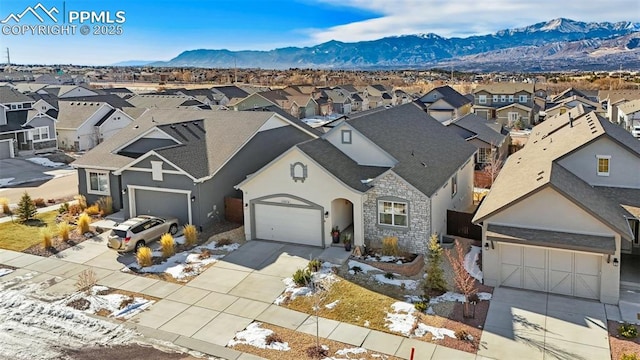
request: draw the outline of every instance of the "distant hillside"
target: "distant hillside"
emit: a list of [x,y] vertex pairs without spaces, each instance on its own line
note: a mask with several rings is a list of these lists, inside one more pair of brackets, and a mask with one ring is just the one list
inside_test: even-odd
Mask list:
[[332,41],[310,47],[289,47],[266,51],[189,50],[166,62],[155,62],[148,65],[155,66],[171,66],[228,68],[232,67],[285,69],[290,68],[341,68],[345,69],[423,68],[445,66],[455,66],[460,69],[491,70],[499,69],[524,71],[539,70],[588,69],[593,66],[617,69],[621,66],[625,68],[638,68],[638,46],[640,35],[640,23],[624,22],[612,22],[588,23],[560,18],[522,28],[501,30],[494,34],[461,38],[445,38],[432,33],[389,37],[376,40],[351,43]]
[[158,61],[156,60],[130,60],[128,61],[124,61],[112,64],[110,65],[113,66],[121,66],[125,67],[130,66],[144,66],[152,63],[156,63]]

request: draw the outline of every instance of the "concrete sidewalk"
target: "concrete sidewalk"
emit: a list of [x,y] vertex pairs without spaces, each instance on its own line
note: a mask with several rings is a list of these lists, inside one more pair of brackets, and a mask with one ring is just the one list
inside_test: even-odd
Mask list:
[[[99,236],[62,252],[56,257],[46,258],[0,249],[0,263],[20,269],[0,278],[0,283],[31,271],[35,276],[31,281],[43,282],[58,276],[56,283],[46,290],[60,294],[76,292],[74,284],[80,272],[91,267],[99,278],[98,284],[113,288],[136,292],[160,298],[152,307],[128,320],[125,325],[134,328],[145,336],[171,342],[197,351],[231,360],[260,358],[224,346],[237,334],[255,320],[315,335],[315,317],[272,304],[285,288],[282,280],[290,275],[298,268],[306,266],[309,256],[319,256],[323,249],[256,241],[248,242],[188,283],[183,285],[139,276],[119,271],[129,262],[134,261],[131,255],[119,256],[107,248],[105,236]],[[319,321],[321,336],[380,353],[408,359],[414,347],[416,359],[489,359],[433,344],[365,328],[321,317]],[[326,254],[338,255],[331,251]]]

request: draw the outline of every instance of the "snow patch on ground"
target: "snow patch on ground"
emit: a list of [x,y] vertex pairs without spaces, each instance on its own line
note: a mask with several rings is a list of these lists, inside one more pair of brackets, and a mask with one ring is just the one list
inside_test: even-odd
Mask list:
[[[463,294],[452,292],[447,292],[441,296],[435,297],[430,299],[430,304],[435,304],[443,302],[459,302],[464,303],[466,298]],[[477,293],[479,300],[491,300],[493,294],[485,292]]]
[[418,323],[414,331],[414,325],[418,319],[415,315],[416,311],[413,304],[405,302],[396,302],[391,305],[392,312],[388,312],[385,319],[387,323],[386,325],[389,330],[399,333],[405,336],[411,336],[413,335],[421,337],[430,332],[435,339],[443,339],[445,335],[455,338],[455,332],[449,329],[435,327],[422,323]]
[[13,272],[14,271],[13,269],[1,268],[0,269],[0,277],[4,276]]
[[[300,296],[309,296],[313,294],[312,289],[307,286],[297,286],[291,277],[283,279],[286,287],[282,294],[278,298],[274,300],[274,305],[282,305],[285,301],[294,299]],[[337,265],[328,262],[324,262],[318,272],[312,272],[312,281],[325,281],[332,283],[339,281],[338,277],[336,277],[333,271],[333,267],[337,267]]]
[[329,304],[325,305],[325,308],[330,309],[334,309],[340,301],[341,300],[335,300],[335,301]]
[[6,186],[12,182],[15,178],[0,178],[0,187],[2,186]]
[[0,295],[0,350],[0,358],[7,359],[61,359],[63,348],[77,349],[85,347],[102,346],[118,346],[131,343],[138,334],[131,330],[120,325],[91,317],[79,310],[66,306],[66,299],[48,302],[40,300],[42,296],[42,284],[26,284],[25,280],[31,277],[15,277],[10,281],[2,283]]
[[388,256],[383,255],[375,254],[375,256],[367,255],[364,259],[368,261],[373,261],[391,263],[403,263],[401,262],[405,259],[404,257]]
[[483,274],[478,265],[477,262],[481,252],[481,247],[475,246],[471,246],[471,250],[465,255],[464,262],[464,267],[467,272],[473,277],[482,283],[483,278]]
[[[367,273],[371,271],[376,272],[381,272],[381,270],[372,266],[357,261],[351,260],[350,259],[348,263],[349,269],[351,269],[356,266],[360,268],[362,270],[361,272],[366,274]],[[353,275],[356,271],[350,270],[349,273]]]
[[120,308],[123,301],[130,299],[130,296],[116,293],[104,294],[103,296],[100,292],[109,290],[109,288],[102,286],[94,286],[88,295],[82,292],[78,292],[71,295],[65,300],[65,305],[75,300],[86,299],[90,303],[89,307],[85,312],[94,314],[101,310],[105,310],[109,312],[109,317],[127,319],[132,317],[153,305],[154,301],[148,300],[141,297],[133,297],[132,302],[122,309]]
[[[127,272],[131,270],[141,273],[165,273],[180,281],[186,281],[188,277],[199,275],[204,270],[207,265],[216,262],[230,252],[239,249],[239,244],[235,243],[228,245],[217,247],[215,242],[197,247],[190,250],[178,253],[159,264],[148,267],[142,268],[135,262],[122,269],[122,271]],[[211,252],[224,252],[224,254],[212,254],[206,258],[199,258],[203,250],[207,250]],[[184,236],[174,238],[175,243],[184,244],[185,240]],[[160,250],[155,250],[152,255],[159,257],[163,254]]]
[[35,157],[33,158],[27,158],[26,160],[39,165],[52,168],[61,167],[67,165],[64,163],[56,162],[52,162],[52,161],[46,158],[39,157]]
[[390,279],[386,278],[384,274],[376,274],[374,277],[377,282],[387,284],[398,286],[402,286],[403,283],[405,287],[405,288],[409,290],[413,290],[417,288],[417,286],[418,282],[414,280],[410,280]]
[[269,335],[273,334],[273,330],[261,328],[262,323],[255,322],[248,325],[246,329],[237,333],[234,338],[228,342],[227,346],[231,347],[238,344],[245,344],[264,349],[270,349],[282,351],[289,351],[290,348],[287,342],[282,343],[280,342],[273,342],[270,344],[266,344],[266,339]]

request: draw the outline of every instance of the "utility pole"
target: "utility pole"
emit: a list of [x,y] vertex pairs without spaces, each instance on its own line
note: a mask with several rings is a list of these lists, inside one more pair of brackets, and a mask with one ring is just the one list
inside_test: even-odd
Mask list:
[[11,68],[10,53],[8,46],[6,49],[6,53],[7,53],[6,55],[7,59],[8,71],[11,72]]
[[234,59],[234,85],[237,85],[237,62],[235,58]]

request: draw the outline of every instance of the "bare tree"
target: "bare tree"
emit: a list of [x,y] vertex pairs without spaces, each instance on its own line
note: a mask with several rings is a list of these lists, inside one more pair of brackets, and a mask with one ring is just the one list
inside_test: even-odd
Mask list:
[[464,266],[465,250],[458,239],[455,242],[455,257],[452,253],[450,249],[445,250],[445,255],[452,267],[454,272],[454,283],[457,290],[465,296],[464,312],[467,316],[470,312],[469,303],[469,298],[477,293],[476,280],[467,271]]
[[326,301],[329,297],[331,289],[333,283],[329,277],[317,278],[314,275],[308,284],[311,289],[312,293],[308,300],[311,302],[315,317],[316,323],[316,340],[315,349],[310,353],[318,355],[318,358],[323,358],[326,354],[320,343],[319,328],[319,318]]
[[493,184],[493,183],[497,177],[504,163],[503,159],[502,154],[498,147],[492,144],[490,153],[487,157],[487,161],[483,167],[482,171],[489,179],[489,189]]

